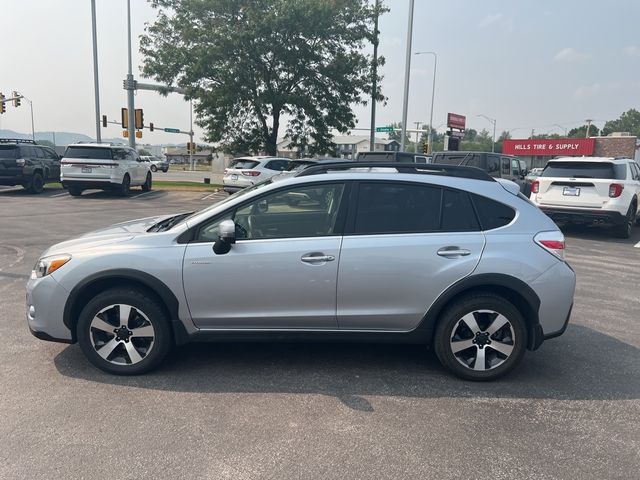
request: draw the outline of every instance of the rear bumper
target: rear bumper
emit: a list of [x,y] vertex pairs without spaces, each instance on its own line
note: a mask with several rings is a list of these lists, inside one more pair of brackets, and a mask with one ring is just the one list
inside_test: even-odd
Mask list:
[[102,180],[98,181],[78,180],[63,180],[61,183],[64,188],[72,187],[84,189],[97,189],[110,190],[119,188],[121,184],[114,183],[107,181]]
[[621,225],[625,224],[626,220],[625,216],[619,212],[608,210],[582,210],[562,208],[539,206],[540,210],[556,222],[562,222],[580,224],[598,224]]
[[248,188],[244,186],[236,186],[224,185],[223,188],[223,190],[229,193],[234,193],[244,189],[244,188]]

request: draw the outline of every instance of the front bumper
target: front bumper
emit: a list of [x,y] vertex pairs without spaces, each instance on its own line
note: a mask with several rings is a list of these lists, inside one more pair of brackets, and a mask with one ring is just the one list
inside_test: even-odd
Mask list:
[[619,212],[610,210],[591,210],[587,209],[583,210],[551,207],[539,206],[540,210],[556,222],[566,223],[583,224],[589,225],[594,224],[621,225],[626,224],[626,217]]
[[26,288],[26,318],[29,329],[33,335],[42,340],[70,343],[75,343],[75,338],[71,331],[63,323],[64,306],[70,293],[56,281],[52,274],[41,278],[31,278],[28,282]]

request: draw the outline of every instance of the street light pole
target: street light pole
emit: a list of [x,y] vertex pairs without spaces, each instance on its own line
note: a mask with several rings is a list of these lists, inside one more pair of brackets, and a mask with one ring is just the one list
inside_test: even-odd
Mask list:
[[496,126],[497,120],[482,114],[479,114],[476,116],[484,118],[489,121],[493,124],[493,137],[492,148],[492,152],[495,152],[496,132]]
[[371,112],[370,139],[370,151],[375,151],[375,124],[377,93],[377,73],[378,61],[377,57],[379,38],[378,24],[379,18],[380,0],[376,0],[375,9],[374,31],[372,76]]
[[401,131],[401,145],[400,150],[404,152],[405,144],[405,140],[407,124],[408,104],[410,73],[411,54],[412,36],[414,6],[415,0],[410,0],[408,22],[407,39],[406,50],[405,73],[403,107],[403,111]]
[[92,29],[93,49],[94,84],[95,95],[96,135],[96,140],[99,144],[101,141],[100,107],[99,96],[99,88],[98,65],[97,42],[96,12],[95,0],[91,0]]
[[437,52],[427,51],[425,52],[416,52],[416,55],[425,54],[430,54],[434,56],[434,66],[432,88],[432,95],[431,102],[430,117],[428,139],[428,153],[432,153],[432,138],[433,134],[432,132],[433,128],[432,127],[434,106],[435,90],[436,79],[437,61]]
[[558,127],[564,131],[564,136],[567,137],[567,128],[562,126],[563,125],[556,124],[554,124],[551,126]]
[[128,86],[127,93],[128,119],[128,138],[130,147],[135,148],[135,113],[134,94],[134,90],[132,87],[134,84],[134,80],[132,70],[132,51],[131,28],[131,15],[130,0],[127,0],[127,17],[128,39],[128,67],[127,82]]

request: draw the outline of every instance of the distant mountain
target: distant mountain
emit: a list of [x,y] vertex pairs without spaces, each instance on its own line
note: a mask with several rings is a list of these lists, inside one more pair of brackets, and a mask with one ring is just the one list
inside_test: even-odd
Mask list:
[[[55,141],[56,145],[66,145],[77,142],[85,142],[94,141],[94,139],[84,134],[69,132],[55,132]],[[30,134],[21,133],[6,129],[0,129],[0,138],[6,138],[29,139],[33,138]],[[35,132],[35,137],[36,141],[43,140],[53,141],[53,132]]]

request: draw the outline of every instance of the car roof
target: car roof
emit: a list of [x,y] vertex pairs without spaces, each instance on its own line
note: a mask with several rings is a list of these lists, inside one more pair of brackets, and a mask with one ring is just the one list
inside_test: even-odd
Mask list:
[[633,160],[629,158],[625,157],[555,157],[557,158],[550,159],[547,163],[556,162],[603,162],[610,163],[623,164]]

